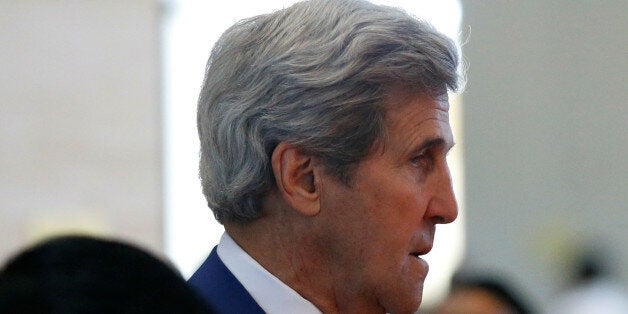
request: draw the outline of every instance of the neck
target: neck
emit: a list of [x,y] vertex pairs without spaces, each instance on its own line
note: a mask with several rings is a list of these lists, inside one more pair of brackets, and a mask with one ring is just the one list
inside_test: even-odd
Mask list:
[[305,217],[297,213],[281,202],[272,202],[275,206],[270,210],[265,210],[265,215],[257,220],[245,224],[225,223],[225,230],[243,250],[268,271],[317,307],[324,313],[352,312],[361,313],[373,313],[384,312],[378,304],[366,304],[359,294],[352,289],[346,289],[346,283],[351,281],[347,278],[343,278],[344,272],[340,269],[335,269],[332,256],[325,251],[321,234],[315,217]]

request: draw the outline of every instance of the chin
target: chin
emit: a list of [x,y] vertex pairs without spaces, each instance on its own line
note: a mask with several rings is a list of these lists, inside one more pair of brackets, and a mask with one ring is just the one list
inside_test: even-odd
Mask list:
[[422,300],[423,284],[421,281],[420,286],[414,288],[412,292],[408,291],[407,292],[397,291],[394,295],[384,307],[385,307],[387,313],[396,314],[415,313],[418,309]]
[[419,300],[419,302],[415,304],[411,304],[409,303],[402,306],[395,307],[391,308],[386,308],[386,313],[395,314],[409,314],[416,313],[419,308],[420,302]]

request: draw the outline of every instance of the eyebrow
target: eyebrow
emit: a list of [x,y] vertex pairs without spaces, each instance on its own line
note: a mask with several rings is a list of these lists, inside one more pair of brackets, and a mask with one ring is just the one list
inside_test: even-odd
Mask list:
[[448,152],[455,146],[455,142],[450,143],[443,138],[439,137],[437,138],[429,138],[423,141],[415,150],[416,153],[422,152],[429,149],[439,146],[446,146],[446,152]]

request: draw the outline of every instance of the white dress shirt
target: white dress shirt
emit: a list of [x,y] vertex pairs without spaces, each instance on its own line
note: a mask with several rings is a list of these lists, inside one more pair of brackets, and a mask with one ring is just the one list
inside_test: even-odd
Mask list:
[[265,269],[249,255],[225,232],[221,238],[217,248],[217,254],[225,265],[233,274],[249,293],[261,308],[268,314],[297,313],[308,314],[320,314],[321,312],[315,306],[277,278]]

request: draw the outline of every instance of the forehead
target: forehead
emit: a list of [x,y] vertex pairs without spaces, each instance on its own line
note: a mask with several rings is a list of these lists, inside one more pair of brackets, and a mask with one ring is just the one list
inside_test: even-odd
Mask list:
[[433,96],[422,93],[414,93],[406,89],[399,89],[384,96],[383,103],[385,115],[385,119],[381,136],[374,142],[366,159],[368,160],[381,158],[395,160],[394,163],[401,163],[411,155],[421,150],[423,146],[436,143],[446,151],[454,147],[454,138],[449,122],[449,105],[447,93],[437,96]]
[[446,92],[436,96],[429,95],[424,93],[413,93],[407,90],[399,88],[388,93],[384,98],[385,122],[386,133],[387,137],[396,133],[401,133],[397,135],[407,135],[410,137],[440,137],[447,142],[452,142],[453,140],[449,123],[449,106],[448,96]]
[[394,86],[396,87],[389,88],[383,96],[383,104],[387,113],[393,112],[401,110],[405,107],[414,105],[415,109],[420,109],[422,104],[425,110],[434,107],[445,112],[449,112],[449,103],[448,94],[445,89],[439,92],[429,93],[415,91],[411,88],[402,86]]

